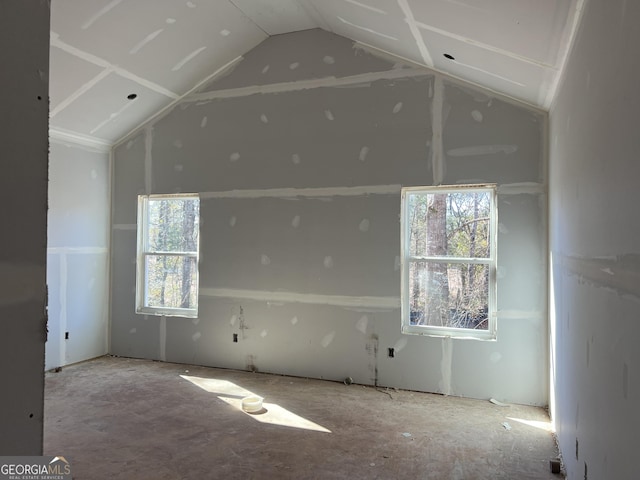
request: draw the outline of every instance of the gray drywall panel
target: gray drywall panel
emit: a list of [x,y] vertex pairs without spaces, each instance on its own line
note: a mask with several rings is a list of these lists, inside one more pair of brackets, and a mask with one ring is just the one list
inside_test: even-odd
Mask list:
[[204,288],[216,288],[283,291],[329,295],[374,296],[399,295],[399,272],[395,267],[395,252],[399,251],[399,198],[396,194],[314,199],[280,199],[270,198],[248,199],[210,199],[201,201],[201,244],[206,251],[201,258],[200,286]]
[[187,104],[185,108],[177,108],[154,126],[152,156],[153,191],[158,193],[222,191],[236,189],[257,189],[287,187],[315,187],[426,183],[432,181],[428,160],[430,152],[426,146],[431,138],[430,88],[433,80],[431,76],[396,80],[381,80],[351,88],[320,88],[276,94],[262,94],[215,100],[201,104]]
[[113,211],[112,224],[135,224],[137,213],[137,195],[145,193],[145,134],[142,133],[114,149],[113,172],[113,178],[118,180],[113,185],[112,205]]
[[48,127],[49,3],[38,0],[0,2],[0,63],[3,73],[0,77],[0,104],[2,108],[0,119],[0,142],[3,148],[0,181],[0,223],[3,232],[0,238],[0,323],[2,330],[0,337],[0,363],[3,367],[1,379],[3,395],[0,400],[0,452],[4,455],[41,455],[43,434],[44,362],[44,349],[46,334],[46,240]]
[[505,184],[542,181],[542,171],[543,145],[541,141],[544,124],[544,115],[520,108],[512,103],[489,96],[458,85],[445,82],[443,105],[443,145],[446,162],[445,183],[450,184],[483,181]]
[[[540,315],[544,310],[546,294],[546,258],[544,246],[545,244],[546,228],[544,221],[544,214],[540,204],[542,195],[530,194],[517,194],[513,195],[499,195],[498,202],[499,215],[497,268],[498,286],[497,298],[499,311],[533,312]],[[546,340],[538,346],[545,349]]]
[[[356,383],[372,384],[376,383],[376,355],[381,355],[374,350],[376,330],[374,319],[377,313],[364,313],[328,305],[280,304],[261,301],[201,298],[204,320],[167,319],[167,337],[172,341],[167,346],[167,360],[174,361],[201,364],[213,364],[225,367],[301,376],[309,376],[341,381],[350,375]],[[232,340],[235,333],[238,339],[237,343]]]
[[48,232],[47,247],[108,247],[109,216],[109,157],[107,153],[98,153],[70,145],[51,143],[50,150]]
[[54,274],[49,274],[47,280],[49,295],[49,334],[46,346],[46,368],[49,369],[107,354],[107,323],[109,269],[107,260],[109,239],[108,235],[110,219],[109,192],[110,186],[109,155],[70,144],[51,143],[49,165],[48,260],[54,264]]
[[299,32],[271,36],[244,56],[241,62],[237,64],[225,75],[215,80],[201,91],[212,91],[259,85],[332,77],[340,78],[365,72],[387,71],[399,66],[387,59],[382,58],[355,46],[354,42],[343,37],[329,33],[321,29],[312,29]]
[[640,65],[637,60],[637,46],[640,42],[640,30],[636,27],[640,16],[640,6],[637,2],[593,0],[586,2],[582,20],[560,89],[550,114],[550,242],[552,269],[550,300],[551,316],[552,408],[568,478],[636,478],[637,468],[634,461],[640,417],[637,407],[640,400],[640,358],[637,341],[640,264],[637,260],[640,252],[640,227],[638,223],[637,195],[640,172],[637,112],[640,104]]
[[107,354],[108,263],[108,257],[106,253],[71,255],[66,258],[67,268],[66,330],[69,334],[69,339],[65,340],[66,352],[65,364],[74,363]]
[[[547,403],[545,259],[545,204],[543,166],[545,116],[470,87],[447,82],[440,90],[433,73],[425,70],[425,76],[375,81],[349,88],[330,86],[270,94],[260,93],[182,104],[151,126],[151,149],[129,153],[120,146],[116,151],[116,164],[130,157],[139,167],[146,157],[153,193],[201,192],[200,294],[198,319],[134,316],[135,231],[114,231],[113,349],[123,355],[156,357],[159,347],[165,360],[340,380],[348,376],[361,383],[485,398],[496,396],[508,401],[543,405]],[[442,165],[452,183],[478,178],[500,184],[499,217],[498,341],[489,342],[402,335],[399,304],[400,185],[433,185],[432,157],[438,162],[440,127],[444,137]],[[499,145],[518,145],[508,163],[496,153],[474,157],[474,163],[463,172],[445,152],[449,149]],[[121,192],[130,200],[114,202],[116,218],[132,218],[135,213],[135,187],[125,178]],[[260,189],[301,189],[322,187],[314,198],[284,193],[264,192]],[[262,60],[246,58],[240,65],[262,70]],[[368,195],[352,187],[373,187],[388,192]],[[442,112],[433,110],[434,98],[442,93]],[[115,184],[121,182],[116,167]],[[389,347],[398,355],[389,358]],[[295,44],[296,34],[286,37]]]

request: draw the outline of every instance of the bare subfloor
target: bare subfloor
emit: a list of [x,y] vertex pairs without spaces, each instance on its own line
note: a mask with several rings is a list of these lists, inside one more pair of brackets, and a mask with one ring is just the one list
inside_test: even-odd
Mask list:
[[[71,463],[75,479],[333,479],[541,479],[558,479],[550,473],[549,460],[558,456],[551,433],[541,428],[549,419],[543,409],[515,405],[502,407],[483,401],[282,376],[120,358],[104,357],[65,368],[59,373],[46,373],[44,455],[63,455]],[[252,415],[241,410],[241,399],[251,393],[264,397],[264,410]]]

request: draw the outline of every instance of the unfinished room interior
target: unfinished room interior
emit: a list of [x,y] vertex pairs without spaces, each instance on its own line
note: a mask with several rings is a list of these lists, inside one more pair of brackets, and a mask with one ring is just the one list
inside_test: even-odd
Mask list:
[[633,336],[640,323],[640,219],[633,196],[640,178],[640,1],[615,0],[1,0],[0,7],[1,188],[0,295],[2,378],[0,456],[53,455],[66,458],[76,479],[280,478],[569,479],[634,479],[640,413],[640,353]]

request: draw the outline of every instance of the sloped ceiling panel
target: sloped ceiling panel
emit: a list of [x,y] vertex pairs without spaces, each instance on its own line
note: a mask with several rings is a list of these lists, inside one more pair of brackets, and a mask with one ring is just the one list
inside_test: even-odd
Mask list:
[[[52,0],[51,19],[51,135],[107,146],[119,141],[129,132],[188,93],[206,85],[217,72],[222,71],[269,36],[318,27],[393,55],[455,76],[542,108],[549,108],[584,0]],[[129,94],[137,95],[136,100],[126,100]]]

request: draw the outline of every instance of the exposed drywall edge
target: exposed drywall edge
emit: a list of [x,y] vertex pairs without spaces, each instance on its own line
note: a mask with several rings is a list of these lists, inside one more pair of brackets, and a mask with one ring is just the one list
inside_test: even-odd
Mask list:
[[236,289],[212,288],[202,288],[198,291],[201,296],[236,299],[242,299],[268,302],[313,304],[355,308],[359,307],[394,310],[400,308],[400,297],[351,296],[310,294],[302,293],[278,291],[267,291]]
[[111,152],[112,144],[106,140],[95,137],[78,134],[74,132],[70,132],[54,127],[49,127],[49,140],[53,143],[69,146],[77,146],[93,152],[104,153]]
[[234,67],[239,61],[243,60],[244,56],[238,56],[215,71],[200,81],[196,85],[181,96],[177,98],[157,112],[153,114],[141,123],[119,139],[114,142],[113,146],[116,147],[127,141],[136,135],[140,133],[143,129],[159,120],[170,113],[181,101],[218,77],[225,74],[228,70]]
[[423,69],[396,69],[379,72],[373,72],[343,77],[336,77],[332,76],[315,79],[295,81],[235,88],[208,92],[196,93],[182,100],[183,103],[200,102],[208,101],[217,99],[232,98],[247,96],[258,94],[268,94],[290,92],[327,87],[351,86],[361,84],[364,86],[373,81],[382,80],[390,80],[423,76],[428,76],[428,73]]
[[376,186],[338,187],[316,188],[292,188],[270,189],[242,190],[236,190],[216,192],[201,192],[199,195],[201,200],[221,198],[242,198],[246,199],[265,198],[288,198],[303,197],[312,198],[316,197],[339,196],[387,195],[401,194],[401,185],[380,185]]
[[561,54],[561,58],[557,69],[558,71],[554,81],[555,85],[551,85],[543,106],[546,110],[551,111],[554,107],[558,92],[563,85],[566,74],[566,67],[570,58],[570,54],[574,47],[580,25],[582,24],[582,20],[586,6],[587,0],[575,0],[575,4],[573,21],[568,32],[568,41],[562,42],[565,46]]

